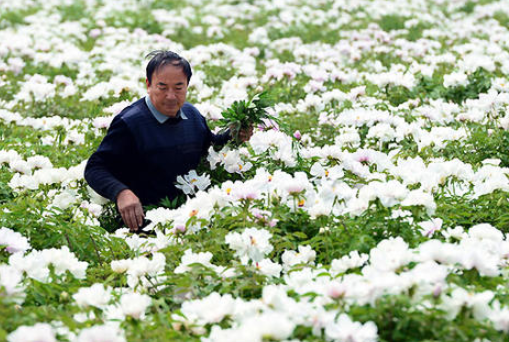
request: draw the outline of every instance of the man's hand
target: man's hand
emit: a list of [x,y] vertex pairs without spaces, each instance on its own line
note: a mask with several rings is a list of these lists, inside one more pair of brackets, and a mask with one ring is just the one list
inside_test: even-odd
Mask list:
[[240,142],[245,142],[249,140],[253,134],[253,130],[254,130],[252,125],[251,125],[247,128],[243,128],[239,130],[238,137]]
[[144,218],[144,214],[143,209],[141,203],[139,199],[132,191],[128,189],[124,189],[118,194],[117,199],[117,206],[120,213],[125,224],[129,227],[132,232],[136,232],[143,223]]

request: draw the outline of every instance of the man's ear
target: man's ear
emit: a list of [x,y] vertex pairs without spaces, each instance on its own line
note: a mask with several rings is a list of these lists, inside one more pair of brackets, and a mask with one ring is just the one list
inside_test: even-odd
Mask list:
[[147,90],[149,88],[150,84],[149,80],[147,79],[149,78],[146,78],[146,82]]

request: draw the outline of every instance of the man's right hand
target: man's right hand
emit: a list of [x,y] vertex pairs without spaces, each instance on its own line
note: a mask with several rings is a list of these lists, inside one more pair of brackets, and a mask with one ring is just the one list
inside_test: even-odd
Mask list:
[[132,191],[128,189],[124,189],[118,194],[117,199],[117,206],[120,213],[124,222],[129,228],[132,232],[136,232],[143,223],[144,218],[144,214],[143,209],[141,203],[139,199]]

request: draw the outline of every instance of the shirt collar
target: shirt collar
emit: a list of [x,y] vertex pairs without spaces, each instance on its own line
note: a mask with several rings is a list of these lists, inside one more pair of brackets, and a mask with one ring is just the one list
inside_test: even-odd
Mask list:
[[[145,96],[145,101],[149,109],[152,114],[156,119],[161,124],[167,121],[167,120],[171,118],[167,116],[158,111],[153,104],[150,99],[150,95],[146,95],[148,96]],[[181,118],[185,120],[188,119],[184,112],[180,109],[179,110],[175,118]]]

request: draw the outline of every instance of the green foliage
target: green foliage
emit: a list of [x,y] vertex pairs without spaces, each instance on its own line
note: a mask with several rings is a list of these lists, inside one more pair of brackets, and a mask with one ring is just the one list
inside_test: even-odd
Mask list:
[[[66,76],[72,79],[76,78],[79,72],[80,71],[65,63],[62,64],[61,67],[57,67],[51,66],[45,63],[35,63],[28,61],[23,69],[25,74],[33,75],[34,74],[40,74],[48,77],[48,82],[52,82],[57,75],[61,75]],[[22,76],[22,75],[16,76],[19,80]]]
[[14,26],[20,25],[25,23],[25,17],[26,17],[35,13],[39,10],[35,5],[34,7],[30,7],[23,9],[19,9],[15,10],[7,11],[0,13],[0,30],[8,28]]
[[150,34],[159,34],[163,32],[163,29],[160,24],[156,21],[149,8],[141,8],[137,11],[128,10],[115,12],[111,13],[105,20],[108,26],[118,27],[122,27],[128,28],[132,30],[137,29],[141,29],[146,31]]
[[57,6],[57,8],[61,15],[63,21],[77,21],[82,19],[85,17],[90,15],[87,10],[87,6],[85,2],[80,0],[76,1],[76,0],[69,4]]
[[473,318],[471,311],[466,309],[454,320],[454,324],[447,320],[443,319],[443,313],[438,309],[416,309],[411,297],[407,295],[386,296],[376,301],[373,306],[359,306],[350,308],[349,313],[353,319],[363,322],[368,321],[374,321],[378,328],[380,342],[394,342],[423,341],[430,342],[455,341],[468,342],[478,338],[487,338],[491,341],[504,341],[504,336],[489,326]]
[[401,86],[386,86],[385,93],[387,99],[392,106],[397,106],[411,99],[420,98],[422,102],[427,99],[434,99],[443,98],[444,100],[453,102],[459,104],[463,103],[466,99],[475,99],[479,98],[479,94],[487,92],[491,86],[491,78],[494,76],[482,68],[480,68],[468,76],[468,83],[465,87],[461,85],[447,88],[443,86],[443,76],[434,75],[433,78],[422,76],[417,86],[411,89]]
[[419,23],[419,24],[413,26],[408,29],[408,34],[406,35],[406,39],[410,41],[414,41],[414,42],[421,38],[422,38],[423,31],[432,27],[428,24],[423,23]]
[[477,4],[476,2],[472,1],[467,1],[459,10],[468,14],[472,13],[474,10]]
[[459,86],[453,87],[444,92],[442,96],[445,99],[457,103],[461,103],[467,99],[474,99],[478,98],[480,93],[486,93],[491,86],[491,77],[488,72],[481,68],[468,76],[469,85],[465,86]]
[[308,44],[314,42],[320,42],[328,44],[333,44],[338,41],[341,31],[339,30],[332,30],[326,26],[313,25],[309,24],[302,24],[298,26],[290,26],[285,29],[276,29],[269,31],[269,39],[274,40],[292,37],[299,37],[304,43]]
[[[477,166],[481,166],[482,161],[489,159],[501,159],[501,167],[509,167],[509,157],[506,152],[509,147],[509,132],[499,128],[474,123],[470,123],[467,129],[468,135],[466,139],[462,140],[457,140],[449,142],[441,152],[442,156],[449,160],[458,159],[464,162]],[[426,154],[431,154],[434,152],[427,150]],[[424,157],[430,157],[427,155]]]
[[413,98],[414,94],[411,90],[403,86],[393,86],[391,87],[386,87],[385,92],[386,92],[387,100],[389,101],[391,105],[396,107],[403,103],[407,102],[409,99]]
[[[274,99],[274,102],[296,103],[300,99],[305,98],[307,94],[302,88],[309,80],[309,78],[298,75],[294,80],[285,79],[277,81],[271,86],[271,95]],[[309,116],[309,113],[304,113],[308,116]]]
[[204,72],[207,77],[204,79],[204,83],[211,87],[220,87],[225,80],[228,80],[235,76],[235,70],[226,66],[219,66],[207,64],[202,64],[204,65],[197,66],[196,69]]
[[494,193],[482,196],[479,198],[470,200],[463,197],[441,197],[438,202],[436,216],[444,218],[444,225],[450,226],[459,225],[466,227],[476,224],[487,223],[492,225],[505,233],[509,233],[509,202],[507,194],[501,191],[495,191]]
[[[8,212],[3,214],[0,218],[0,225],[7,227],[19,232],[28,238],[32,247],[38,250],[49,248],[59,248],[66,245],[81,260],[100,264],[109,262],[126,256],[125,243],[119,239],[105,234],[105,230],[100,227],[87,226],[74,218],[74,214],[69,209],[65,210],[53,209],[48,211],[45,206],[49,205],[31,192],[27,191],[20,194],[12,201],[7,204]],[[47,212],[45,219],[41,220],[43,212]]]
[[509,15],[506,13],[501,11],[497,11],[493,16],[493,18],[497,20],[501,26],[505,27],[505,28],[509,29]]
[[396,14],[388,14],[390,15],[385,15],[380,19],[379,24],[381,28],[385,31],[399,30],[405,28],[405,22],[407,19],[406,17],[400,16]]

